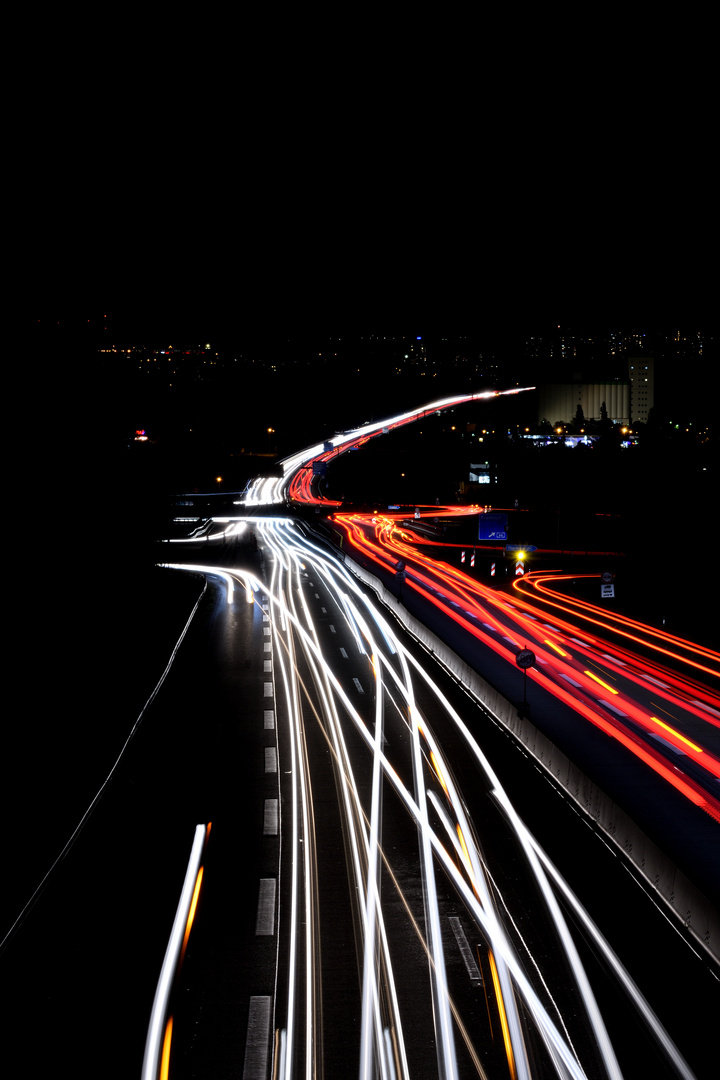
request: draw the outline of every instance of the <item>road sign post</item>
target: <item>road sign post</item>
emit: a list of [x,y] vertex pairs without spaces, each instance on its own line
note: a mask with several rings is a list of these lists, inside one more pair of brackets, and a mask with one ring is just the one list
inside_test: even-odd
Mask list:
[[606,571],[601,574],[601,598],[614,598],[614,573]]
[[518,715],[522,717],[527,715],[527,706],[526,689],[527,669],[535,665],[536,661],[535,655],[530,649],[523,647],[516,655],[516,663],[523,671],[523,699],[522,706],[518,708]]

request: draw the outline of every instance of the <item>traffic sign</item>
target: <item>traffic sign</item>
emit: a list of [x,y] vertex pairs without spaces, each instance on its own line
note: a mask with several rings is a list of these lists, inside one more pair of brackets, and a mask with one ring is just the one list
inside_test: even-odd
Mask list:
[[486,512],[479,515],[478,524],[478,540],[507,540],[508,535],[507,530],[507,513],[490,513]]
[[516,655],[516,664],[523,669],[527,669],[535,665],[536,661],[535,654],[530,649],[524,648]]

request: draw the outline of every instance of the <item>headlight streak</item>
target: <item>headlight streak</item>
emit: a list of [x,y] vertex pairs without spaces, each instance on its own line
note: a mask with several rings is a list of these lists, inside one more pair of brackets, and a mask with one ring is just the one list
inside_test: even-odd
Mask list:
[[[448,994],[446,980],[433,865],[427,840],[427,829],[421,828],[421,854],[424,854],[422,875],[427,907],[427,916],[430,927],[430,945],[431,975],[435,1004],[434,1014],[439,1025],[437,1044],[440,1076],[452,1078],[456,1075],[456,1062],[452,1029],[448,1006]],[[408,702],[409,715],[416,716],[407,667],[401,655],[400,659],[405,674],[403,691]],[[378,618],[379,613],[371,609],[365,600],[375,622],[379,625],[384,639],[388,642],[390,633],[388,624]],[[370,643],[373,659],[376,654],[369,629],[358,612],[354,612],[354,619],[361,623],[363,634]],[[417,732],[411,731],[413,746],[417,745]],[[419,760],[422,770],[422,758],[414,753],[415,768]],[[380,757],[376,744],[374,761],[379,763]],[[400,681],[391,666],[392,676]]]
[[[369,1008],[373,1011],[377,1049],[383,1078],[388,1067],[395,1076],[391,1061],[383,1051],[387,1041],[387,1028],[383,1034],[379,1011],[378,985],[371,962],[374,954],[373,941],[376,918],[381,938],[382,951],[378,959],[386,969],[395,1039],[403,1078],[409,1075],[387,938],[379,899],[379,883],[377,877],[377,853],[380,849],[379,834],[379,766],[376,754],[374,758],[373,797],[369,840],[366,829],[362,829],[360,838],[356,836],[355,820],[367,819],[362,808],[331,687],[324,672],[329,707],[326,711],[331,720],[335,760],[342,758],[342,779],[346,805],[346,821],[353,844],[355,872],[358,887],[367,894],[366,905],[361,914],[364,929],[365,949],[364,954],[361,1077],[371,1075]],[[366,653],[361,636],[367,640],[371,654],[371,666],[379,683],[379,663],[371,633],[360,613],[346,596],[342,594],[349,625],[356,634],[360,651]],[[364,849],[367,870],[364,876],[359,856],[360,842]],[[376,693],[376,710],[382,710],[382,693]],[[382,727],[376,719],[376,740],[381,739]],[[352,798],[355,807],[350,810],[350,788],[348,779],[352,779]],[[336,597],[339,591],[336,583],[328,583]],[[311,622],[314,641],[319,648],[315,627]],[[321,564],[315,563],[316,571]],[[305,604],[308,620],[310,615]]]
[[[475,899],[473,909],[493,945],[496,956],[501,956],[513,974],[553,1058],[559,1059],[573,1077],[583,1077],[584,1073],[552,1022],[520,968],[511,946],[500,929],[495,918],[478,909],[478,903]],[[424,816],[418,804],[400,781],[384,754],[379,752],[384,770],[420,827],[422,841],[434,848],[457,886],[466,894],[464,879],[460,878],[454,863],[448,866],[448,856],[429,825],[426,807]],[[336,692],[371,750],[373,746],[373,738],[339,684],[332,671],[324,664],[327,674]],[[444,1027],[440,1028],[439,1035],[444,1039],[441,1066],[450,1067],[449,1076],[456,1074],[455,1057],[448,1058],[447,1018]],[[443,965],[435,975],[434,984],[441,988],[445,1005],[447,1010],[447,986]],[[435,915],[430,917],[431,931],[440,936],[437,915],[437,898],[433,891],[434,877],[427,876],[431,882],[430,889],[434,897]],[[434,950],[431,936],[431,951],[433,963],[442,957],[442,942]],[[439,696],[439,690],[419,667],[421,674]],[[398,644],[399,653],[404,664],[406,654]],[[414,760],[418,761],[419,748],[416,744]],[[307,639],[305,632],[298,625],[298,632]],[[318,651],[317,658],[320,663],[325,663]],[[417,740],[419,733],[415,723],[414,729]],[[366,600],[369,611],[374,607]],[[518,1047],[523,1048],[522,1036]]]
[[[356,880],[363,891],[363,870],[359,850],[359,843],[368,844],[366,834],[359,840],[353,823],[358,816],[362,817],[359,797],[352,773],[332,695],[328,685],[326,693],[320,680],[316,677],[316,684],[325,703],[324,710],[332,735],[335,760],[344,759],[340,770],[349,833],[352,847]],[[400,1069],[404,1080],[409,1080],[409,1076],[396,995],[389,956],[388,943],[381,911],[377,905],[377,885],[372,876],[368,876],[368,893],[376,898],[373,902],[377,911],[385,966],[388,971],[388,979],[392,1017]],[[397,1075],[387,1055],[387,1045],[389,1034],[381,1029],[376,982],[371,983],[373,1011],[378,1049],[383,1077],[393,1078]],[[317,637],[303,593],[299,588],[302,603],[317,647]],[[365,930],[364,937],[368,941],[368,925],[374,927],[374,921],[369,923],[367,910],[363,909],[361,913]],[[308,658],[317,672],[314,655],[310,654]],[[367,1015],[363,1012],[363,1024],[368,1030]],[[372,956],[372,947],[366,946],[366,956]],[[353,799],[355,804],[355,813],[350,803]],[[274,540],[268,535],[267,540],[272,544]],[[289,1069],[290,1058],[286,1057]],[[323,725],[319,716],[317,721]],[[297,613],[293,612],[296,620]]]
[[[293,855],[291,859],[291,899],[288,974],[288,998],[285,1036],[282,1040],[284,1070],[280,1080],[291,1080],[292,1074],[296,1008],[295,1004],[297,960],[299,870],[300,860],[297,856],[299,822],[298,815],[298,773],[296,741],[294,735],[296,714],[299,706],[296,681],[288,676],[283,649],[279,647],[280,640],[275,617],[272,621],[276,642],[275,659],[281,670],[281,682],[284,689],[287,713],[290,721],[291,779],[292,796],[291,829]],[[279,602],[275,598],[275,590],[271,589],[269,594],[273,612]],[[288,634],[286,648],[290,657],[292,648],[292,637]],[[309,925],[306,915],[305,925]],[[286,607],[282,604],[283,613]]]
[[362,1013],[360,1071],[361,1080],[371,1080],[373,1075],[372,1042],[373,1031],[369,1022],[372,1007],[378,1054],[382,1062],[382,1041],[379,1036],[382,1030],[375,974],[375,934],[378,903],[378,895],[380,866],[378,856],[380,821],[380,806],[381,782],[380,761],[378,751],[382,749],[383,729],[383,695],[379,667],[379,659],[373,649],[371,661],[375,674],[375,738],[372,777],[369,849],[368,854],[366,905],[366,926],[362,986]]
[[225,582],[227,590],[227,600],[228,606],[232,604],[234,596],[234,579],[239,576],[246,577],[235,571],[231,571],[221,567],[196,564],[162,563],[157,564],[165,568],[182,570],[208,574],[221,577]]
[[[521,989],[525,989],[524,996],[531,1012],[535,1017],[553,1059],[562,1063],[562,1068],[569,1068],[571,1075],[584,1075],[575,1057],[564,1044],[562,1038],[556,1030],[539,1001],[526,980],[521,979],[519,983]],[[509,961],[509,956],[512,952],[512,948],[507,940],[494,915],[488,898],[483,909],[485,916],[483,920],[489,939],[493,944],[496,956],[500,961],[503,968],[506,964],[514,972],[517,981],[518,977],[517,961],[513,966]],[[608,1040],[601,1020],[598,1021],[597,1010],[593,1013],[594,998],[589,1005],[586,998],[586,1006],[593,1025],[600,1024],[600,1032],[596,1036],[606,1061],[606,1067],[611,1077],[619,1077],[619,1073],[612,1049],[608,1053],[607,1046]],[[398,643],[399,654],[404,668],[406,658],[412,661],[425,680],[458,724],[466,738],[471,738],[464,725],[437,687],[412,657],[403,650]],[[416,802],[411,811],[420,825],[421,832],[426,841],[438,847],[442,847],[429,825],[426,806],[424,818],[419,806]],[[401,693],[405,694],[412,715],[417,716],[413,698],[407,695],[411,685],[408,673],[402,681],[391,667],[390,672],[398,683]],[[520,1062],[527,1068],[522,1037],[518,1024],[515,1030],[510,1032],[514,1047],[522,1051]],[[370,749],[372,737],[354,709],[348,708],[350,714],[363,735]],[[380,756],[387,775],[398,787],[399,779],[394,771],[387,772],[387,762],[383,753],[375,749],[376,756]],[[332,672],[326,667],[327,675],[334,684],[347,709],[350,704],[338,685]],[[444,975],[444,963],[437,978],[447,999],[447,987]],[[492,770],[487,766],[486,774],[495,787],[502,791]],[[503,987],[503,997],[510,1001],[515,1001],[508,981],[508,988]],[[365,599],[366,606],[373,616],[379,614],[371,603]],[[478,864],[475,869],[475,878],[479,882],[484,880]],[[409,794],[403,786],[400,792],[407,804],[410,800]],[[579,960],[573,965],[572,956],[574,949],[571,942],[571,954],[569,958],[572,968],[580,967]],[[443,847],[440,859],[447,864],[448,857]],[[485,759],[475,744],[476,755],[481,762]],[[420,730],[417,722],[412,725],[415,733],[419,738]],[[419,747],[417,745],[414,759],[417,764]],[[435,963],[435,950],[430,949]],[[452,876],[457,880],[457,870]],[[432,745],[433,753],[438,748]],[[561,926],[565,926],[561,916]],[[430,919],[431,930],[434,925]],[[427,737],[424,727],[423,736]],[[443,1061],[447,1066],[447,1057]],[[525,996],[530,994],[530,1000]],[[470,826],[466,826],[468,833]],[[555,909],[559,911],[555,902]],[[440,928],[436,927],[436,933]],[[452,1071],[447,1075],[453,1075]],[[435,896],[435,907],[437,901]]]
[[328,461],[355,446],[359,446],[388,429],[398,427],[451,407],[474,401],[521,393],[535,388],[526,387],[500,391],[488,391],[454,396],[438,400],[411,411],[333,436],[331,449],[326,451],[324,443],[318,443],[282,459],[279,463],[283,470],[283,478],[255,478],[248,486],[246,497],[239,501],[247,505],[278,503],[287,497],[308,503],[323,503],[327,505],[340,505],[337,501],[313,496],[310,488],[311,478],[308,474],[312,461]]
[[[440,1022],[437,1041],[440,1076],[451,1078],[456,1077],[456,1063],[452,1030],[448,1006],[448,995],[444,969],[444,961],[432,861],[427,840],[427,827],[421,830],[421,841],[425,846],[426,868],[429,861],[429,869],[424,874],[425,888],[428,894],[428,919],[431,930],[431,977],[436,1002],[435,1013]],[[373,928],[377,888],[372,871],[372,853],[378,846],[376,826],[371,815],[370,866],[368,874],[369,911],[365,919],[366,933],[366,947],[363,986],[363,1047],[361,1076],[370,1076],[370,1058],[368,1044],[369,1021],[367,1015],[370,1005],[370,989],[376,985],[369,981],[369,967],[374,952],[372,932],[368,938],[367,928]],[[379,759],[377,738],[382,727],[376,721],[375,756],[378,766],[374,776],[373,792],[379,794]],[[376,993],[373,988],[372,1004],[375,1015],[375,1026],[378,1033],[379,1020],[376,1003]],[[369,630],[365,624],[363,631],[371,646],[372,656],[376,655]],[[321,654],[313,631],[318,659],[322,659]],[[324,670],[329,673],[328,665],[323,661]],[[370,737],[363,724],[364,736]],[[387,627],[382,633],[387,638]]]
[[[529,1080],[529,1067],[519,1017],[510,979],[504,959],[500,959],[498,975],[501,995],[508,1020],[510,1037],[515,1051],[515,1065],[519,1067],[519,1076],[525,1080]],[[494,919],[494,908],[479,861],[474,843],[469,848],[464,844],[463,863],[466,857],[471,863],[469,876],[477,899],[481,903],[489,918]],[[443,762],[440,767],[443,775],[442,785],[456,815],[461,835],[471,837],[471,829],[448,769]],[[427,726],[423,726],[422,733],[430,748],[431,759],[436,763],[442,761],[440,750]],[[500,931],[499,922],[496,930]]]
[[[569,939],[570,947],[569,959],[576,976],[581,973],[579,981],[587,987],[587,993],[583,992],[583,999],[595,1031],[601,1035],[601,1050],[606,1067],[610,1076],[620,1077],[619,1069],[611,1045],[608,1051],[609,1041],[579,958],[573,964],[572,957],[577,955],[575,948],[554,897],[553,896],[550,908],[555,924],[560,931],[561,940],[566,948]],[[452,718],[466,741],[491,786],[493,791],[502,793],[509,807],[511,804],[490,764],[464,722],[419,663],[408,653],[408,658]],[[533,870],[544,897],[548,897],[549,891],[544,874],[537,878],[538,865],[536,860],[532,860],[530,865]],[[493,940],[496,947],[498,939],[505,943],[504,935],[498,934]],[[513,810],[513,824],[521,822]],[[484,880],[478,869],[474,874],[480,880]],[[523,825],[523,834],[528,832]]]
[[[521,942],[529,960],[536,972],[537,976],[548,998],[553,1004],[559,1023],[564,1031],[568,1046],[572,1048],[575,1057],[579,1062],[579,1056],[572,1046],[572,1041],[559,1008],[535,958],[512,914],[506,904],[504,898],[487,865],[483,862],[482,870],[487,877],[495,894],[502,904],[506,917],[510,922],[517,937]],[[429,791],[428,796],[439,816],[460,859],[465,862],[466,871],[476,896],[480,899],[475,883],[475,879],[470,863],[469,848],[461,843],[458,833],[459,826],[453,827],[450,817],[435,793]]]
[[557,888],[564,896],[593,938],[620,983],[678,1073],[685,1080],[697,1080],[640,990],[604,937],[548,857],[524,824],[518,819],[520,830],[519,839],[533,849]]
[[172,1031],[172,1017],[168,1015],[168,1007],[173,983],[183,957],[193,920],[202,873],[201,861],[210,826],[198,824],[196,828],[183,886],[160,974],[150,1015],[141,1075],[142,1080],[157,1080],[158,1076],[167,1077]]
[[[423,864],[432,868],[433,856],[437,858],[485,934],[496,957],[515,983],[555,1063],[558,1074],[579,1079],[585,1075],[574,1052],[555,1026],[524,973],[512,945],[497,921],[497,916],[481,904],[477,894],[477,883],[485,880],[483,871],[472,863],[477,854],[471,826],[458,815],[459,834],[447,814],[440,815],[438,798],[425,790],[420,735],[427,740],[428,734],[415,705],[410,667],[421,677],[457,726],[495,791],[496,798],[502,804],[504,794],[488,763],[463,722],[419,663],[396,641],[387,621],[365,596],[347,570],[317,549],[293,530],[278,529],[279,523],[266,521],[265,539],[277,551],[294,543],[306,558],[311,558],[318,574],[322,563],[322,579],[337,598],[350,627],[368,643],[377,688],[376,697],[382,697],[381,674],[383,667],[399,687],[412,720],[413,746],[413,771],[417,797],[410,793],[382,749],[382,719],[376,710],[374,730],[369,728],[355,708],[322,655],[306,603],[299,572],[296,577],[305,615],[312,632],[305,631],[295,605],[291,611],[283,600],[280,585],[280,568],[287,565],[276,559],[269,594],[273,616],[273,632],[277,635],[277,625],[286,618],[315,664],[327,688],[327,699],[322,708],[327,717],[335,716],[330,726],[335,740],[337,760],[343,763],[339,771],[343,779],[346,816],[350,819],[362,812],[347,753],[343,748],[341,726],[335,705],[336,699],[360,734],[373,758],[373,800],[368,827],[361,831],[360,841],[353,837],[356,880],[361,881],[363,877],[359,850],[363,846],[367,868],[364,904],[365,943],[374,940],[374,930],[368,933],[368,927],[377,925],[384,951],[387,947],[376,879],[380,856],[387,865],[380,843],[380,808],[374,801],[381,773],[388,779],[418,826]],[[443,1007],[437,1017],[440,1076],[455,1077],[457,1073],[449,1008],[460,1024],[449,997],[445,975],[441,936],[435,922],[438,910],[437,898],[430,883],[428,894],[428,915],[429,935],[428,956],[433,975],[433,984]],[[285,651],[290,656],[292,634],[276,652],[277,676],[282,678],[295,733],[292,740],[293,836],[297,838],[298,764],[295,740],[299,735],[297,675],[290,678],[283,656]],[[364,963],[368,976],[363,975],[363,1042],[367,1047],[369,1030],[375,1030],[376,1045],[387,1042],[387,1029],[380,1027],[377,979],[370,977],[372,954],[368,950]],[[378,653],[367,623],[349,597],[353,594],[379,628],[386,646],[392,643],[397,652],[402,675]],[[292,961],[288,1001],[288,1027],[284,1044],[282,1080],[291,1080],[293,1063],[294,965]],[[462,854],[460,869],[430,825],[427,802],[438,812],[444,828],[452,838],[452,847],[456,855]],[[431,753],[436,755],[453,809],[462,811],[462,803],[442,762],[438,748],[431,742]],[[673,1060],[683,1061],[657,1020],[652,1029]],[[297,874],[296,870],[292,893],[291,944],[297,936]],[[530,861],[536,878],[540,861],[557,885],[562,880],[543,855]],[[605,1067],[610,1077],[620,1076],[611,1046],[604,1049]],[[382,1079],[393,1080],[393,1069],[386,1053],[378,1050]],[[521,1049],[521,1061],[524,1056],[522,1033],[518,1030],[511,1038],[514,1050]],[[589,1005],[586,993],[582,991],[593,1027],[599,1022],[601,1032],[605,1027],[592,1014],[594,998]],[[185,566],[189,570],[203,570],[226,577],[224,568]],[[513,825],[518,836],[530,836],[515,814]],[[306,896],[306,926],[313,925]],[[311,1076],[312,1063],[306,1054],[306,1076]],[[570,961],[580,983],[584,977],[577,974],[581,967]],[[236,571],[236,576],[247,581],[250,576]],[[468,884],[468,857],[473,871]],[[541,876],[551,896],[551,890],[541,869]],[[373,1015],[372,1029],[366,1015],[371,1011]],[[311,1001],[311,989],[308,983],[305,994]],[[310,880],[310,868],[305,864],[306,879]],[[426,881],[434,883],[434,876],[428,872]],[[262,590],[266,587],[254,580],[252,584]],[[507,999],[514,1001],[512,986]],[[686,1066],[682,1076],[691,1078]],[[309,1021],[306,1017],[306,1032],[310,1032]],[[461,844],[460,835],[466,838],[466,844]],[[570,892],[562,882],[562,892]],[[400,1038],[400,1053],[405,1054]],[[403,1078],[408,1076],[406,1063]],[[303,805],[308,796],[304,790]],[[366,1052],[364,1062],[371,1056]],[[307,966],[312,967],[312,956]]]

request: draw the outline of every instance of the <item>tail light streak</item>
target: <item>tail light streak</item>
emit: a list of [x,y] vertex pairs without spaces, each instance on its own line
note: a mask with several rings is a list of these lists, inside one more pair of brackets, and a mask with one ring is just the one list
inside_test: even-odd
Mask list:
[[[374,527],[376,542],[372,543],[362,531],[368,517],[358,514],[338,515],[334,519],[362,554],[389,569],[400,554],[406,562],[406,586],[419,592],[431,603],[508,662],[513,663],[515,654],[503,641],[519,649],[527,638],[534,641],[532,647],[545,670],[530,669],[528,677],[577,710],[597,727],[619,739],[627,749],[713,817],[720,821],[720,802],[712,790],[714,779],[720,775],[720,761],[707,751],[701,754],[684,744],[683,751],[711,775],[712,781],[708,788],[667,760],[664,748],[656,739],[649,743],[623,722],[622,716],[629,717],[646,735],[656,733],[649,712],[640,707],[626,694],[622,695],[568,654],[565,658],[559,656],[556,648],[541,635],[530,604],[520,599],[513,604],[457,569],[434,561],[394,538],[395,525],[391,518]],[[625,666],[621,674],[628,682],[643,685],[643,660],[626,652],[625,657],[634,667]],[[667,691],[672,700],[715,726],[715,719],[696,704]],[[599,698],[596,683],[623,702],[620,710]],[[597,648],[599,643],[572,636],[571,641],[582,650]],[[559,620],[551,629],[573,635],[574,627]],[[557,682],[558,675],[576,687],[573,693]],[[672,673],[662,671],[670,684],[677,681]],[[509,632],[504,620],[511,616],[513,625]],[[491,635],[495,627],[501,640]],[[698,686],[690,688],[697,694]]]

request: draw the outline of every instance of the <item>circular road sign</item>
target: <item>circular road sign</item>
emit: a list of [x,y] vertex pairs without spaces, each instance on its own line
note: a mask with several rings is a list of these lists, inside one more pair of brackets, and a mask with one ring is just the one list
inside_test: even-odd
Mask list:
[[530,649],[524,648],[516,656],[516,662],[519,667],[523,669],[527,669],[535,665],[536,659],[535,654]]
[[604,584],[609,584],[613,582],[614,578],[614,573],[606,571],[601,574],[601,582]]

